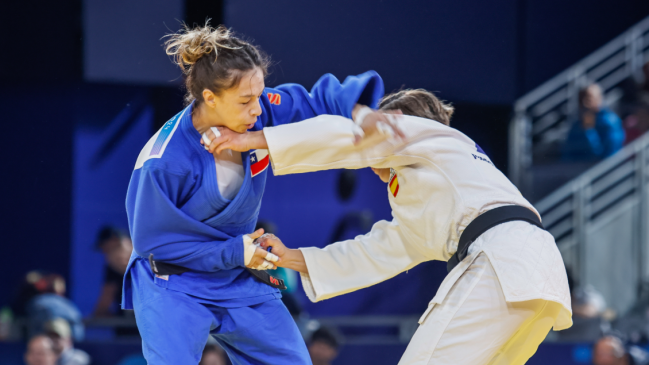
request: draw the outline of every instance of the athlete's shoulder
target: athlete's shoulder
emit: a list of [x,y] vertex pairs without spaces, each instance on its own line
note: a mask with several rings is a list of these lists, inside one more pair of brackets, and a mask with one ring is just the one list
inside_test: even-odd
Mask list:
[[184,137],[182,132],[180,131],[182,118],[187,109],[185,109],[166,122],[149,140],[140,152],[134,169],[136,170],[145,167],[153,169],[160,169],[174,171],[179,173],[187,171],[191,169],[188,162],[191,158],[193,150]]

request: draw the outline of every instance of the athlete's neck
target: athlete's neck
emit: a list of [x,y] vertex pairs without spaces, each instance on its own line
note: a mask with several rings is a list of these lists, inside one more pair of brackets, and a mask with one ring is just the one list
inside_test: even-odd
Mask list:
[[195,129],[201,134],[208,130],[210,127],[217,126],[221,126],[217,113],[216,113],[204,103],[201,103],[197,106],[195,105],[192,112],[192,122]]

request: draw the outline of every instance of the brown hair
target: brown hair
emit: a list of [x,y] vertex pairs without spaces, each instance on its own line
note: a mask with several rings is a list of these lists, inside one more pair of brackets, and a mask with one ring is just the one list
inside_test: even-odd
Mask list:
[[445,125],[449,126],[451,117],[455,109],[451,105],[441,101],[432,93],[423,89],[405,89],[383,97],[379,103],[379,109],[386,110],[401,110],[406,115],[410,115],[435,120]]
[[191,29],[185,25],[179,32],[168,35],[169,39],[165,42],[166,53],[173,57],[175,63],[183,70],[187,92],[185,99],[188,104],[195,100],[199,103],[203,101],[202,91],[208,89],[218,96],[223,91],[237,85],[245,73],[256,68],[260,68],[265,78],[268,72],[269,61],[268,57],[252,44],[234,36],[231,30],[222,25],[215,28],[211,27],[208,20],[204,26]]
[[600,85],[596,83],[590,83],[580,89],[578,93],[578,97],[579,105],[581,108],[583,106],[583,102],[586,97],[589,93],[593,92],[597,93],[599,97],[603,99],[603,91]]

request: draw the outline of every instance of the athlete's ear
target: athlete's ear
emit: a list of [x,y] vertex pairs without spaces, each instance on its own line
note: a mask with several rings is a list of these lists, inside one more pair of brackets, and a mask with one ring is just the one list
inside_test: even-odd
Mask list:
[[204,89],[202,95],[203,95],[203,99],[206,105],[211,108],[216,108],[216,96],[212,91],[208,89]]

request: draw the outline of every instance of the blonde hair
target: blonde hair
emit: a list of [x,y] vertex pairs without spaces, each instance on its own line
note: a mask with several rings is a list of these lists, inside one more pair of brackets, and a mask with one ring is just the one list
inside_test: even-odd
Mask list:
[[205,25],[191,28],[185,25],[179,32],[168,35],[164,45],[167,55],[172,56],[173,62],[181,68],[185,77],[185,84],[187,91],[186,102],[190,103],[195,100],[199,103],[203,101],[202,92],[207,88],[217,95],[226,90],[238,84],[244,74],[256,68],[260,68],[264,76],[268,74],[269,59],[257,47],[235,36],[231,30],[222,25],[215,28],[211,27],[208,20]]
[[379,103],[379,108],[383,110],[401,110],[406,115],[411,115],[434,120],[448,126],[450,125],[450,120],[454,112],[454,108],[450,103],[446,103],[440,100],[432,93],[423,89],[405,89],[383,97]]

